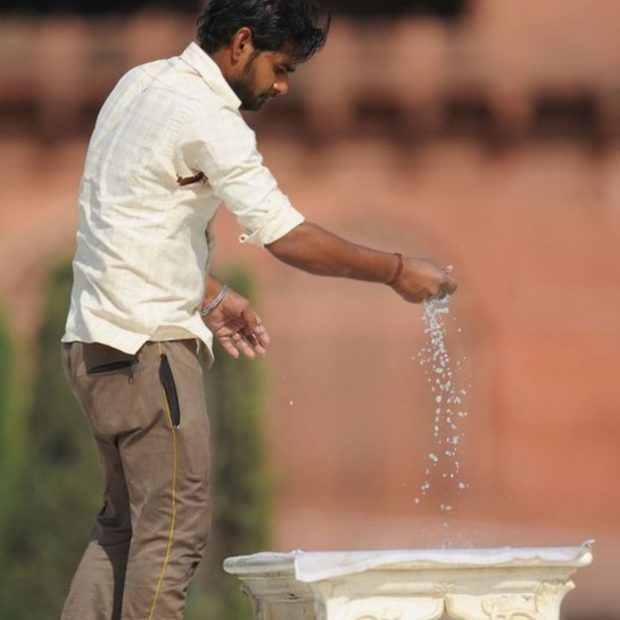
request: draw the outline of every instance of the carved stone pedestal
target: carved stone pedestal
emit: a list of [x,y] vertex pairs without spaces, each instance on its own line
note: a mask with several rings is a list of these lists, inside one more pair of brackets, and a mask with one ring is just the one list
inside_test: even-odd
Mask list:
[[578,568],[588,565],[592,560],[590,543],[580,547],[524,549],[469,549],[354,552],[273,554],[267,553],[226,559],[223,568],[241,579],[245,591],[254,602],[255,620],[558,620],[562,597],[575,586],[569,577]]

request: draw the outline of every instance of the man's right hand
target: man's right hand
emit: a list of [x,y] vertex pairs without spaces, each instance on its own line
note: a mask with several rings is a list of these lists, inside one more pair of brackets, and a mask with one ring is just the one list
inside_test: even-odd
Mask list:
[[395,283],[391,285],[396,292],[407,301],[415,303],[420,303],[430,298],[454,293],[457,288],[457,283],[451,275],[452,266],[443,267],[433,261],[407,257],[404,259],[403,271]]

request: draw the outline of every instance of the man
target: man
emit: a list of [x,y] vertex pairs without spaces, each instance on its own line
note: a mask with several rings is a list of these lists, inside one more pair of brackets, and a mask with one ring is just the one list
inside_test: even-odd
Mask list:
[[199,21],[198,38],[180,56],[136,67],[121,79],[101,109],[89,147],[80,191],[79,216],[71,306],[62,345],[67,376],[92,428],[105,480],[105,501],[61,614],[63,620],[173,620],[183,618],[186,588],[201,558],[208,534],[208,429],[197,344],[202,341],[210,358],[213,333],[232,357],[264,355],[269,342],[267,331],[247,301],[207,274],[212,245],[209,228],[220,202],[226,203],[244,230],[242,241],[262,246],[281,261],[308,272],[388,284],[407,301],[416,302],[457,289],[448,269],[427,261],[356,246],[309,222],[291,206],[257,153],[254,136],[238,109],[257,110],[269,99],[287,93],[289,74],[323,46],[327,31],[314,0],[212,0]]

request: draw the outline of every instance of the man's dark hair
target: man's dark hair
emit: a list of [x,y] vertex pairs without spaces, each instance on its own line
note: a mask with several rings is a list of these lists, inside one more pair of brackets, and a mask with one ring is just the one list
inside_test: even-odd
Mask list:
[[230,43],[234,34],[242,27],[248,27],[252,30],[254,47],[260,51],[280,51],[287,45],[291,46],[293,55],[298,62],[304,62],[321,49],[325,43],[330,23],[330,15],[323,2],[316,0],[211,0],[198,21],[197,38],[200,46],[206,53],[212,53]]

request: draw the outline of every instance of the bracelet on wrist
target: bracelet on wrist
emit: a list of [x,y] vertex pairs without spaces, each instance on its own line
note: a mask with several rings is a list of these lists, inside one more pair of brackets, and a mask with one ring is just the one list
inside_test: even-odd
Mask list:
[[217,295],[206,305],[201,307],[200,312],[201,317],[206,318],[210,314],[220,305],[229,289],[228,285],[223,285]]
[[395,271],[390,279],[385,283],[389,286],[392,286],[397,283],[401,276],[403,272],[404,268],[404,262],[402,254],[397,252],[393,254],[397,259],[397,266]]

